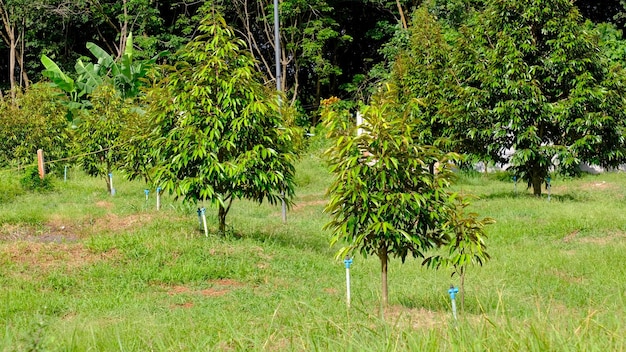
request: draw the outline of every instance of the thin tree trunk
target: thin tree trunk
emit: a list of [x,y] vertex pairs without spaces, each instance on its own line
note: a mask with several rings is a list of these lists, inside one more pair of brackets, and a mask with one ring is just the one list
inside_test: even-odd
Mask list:
[[15,71],[16,51],[15,24],[11,22],[11,17],[10,19],[8,9],[4,1],[0,1],[0,13],[4,28],[4,32],[0,34],[2,38],[5,43],[9,48],[9,77],[10,85],[12,102],[15,103]]
[[532,182],[533,193],[535,196],[540,197],[542,193],[541,186],[542,188],[543,181],[541,177],[534,175],[532,177],[531,184]]
[[388,261],[388,253],[387,248],[388,247],[384,246],[379,249],[378,257],[379,256],[381,264],[381,277],[382,299],[383,307],[388,307],[388,287],[387,283]]
[[106,169],[107,171],[105,176],[107,188],[107,191],[110,195],[112,191],[112,189],[111,180],[109,176],[110,173],[111,175],[112,169],[110,161],[107,160],[106,163]]
[[128,24],[128,23],[127,1],[123,0],[123,21],[121,24],[120,31],[120,35],[119,52],[117,57],[118,59],[122,57],[126,49],[127,42]]
[[16,53],[16,48],[15,35],[14,28],[11,28],[11,32],[9,33],[10,41],[9,48],[10,46],[9,71],[9,76],[11,92],[11,97],[14,104],[15,102],[16,94],[15,90],[16,86],[15,81],[15,75]]
[[465,310],[464,309],[464,305],[465,291],[464,286],[465,276],[465,272],[464,268],[461,268],[460,275],[460,303],[461,309]]
[[218,229],[221,234],[225,234],[224,233],[226,229],[226,210],[222,204],[220,204],[218,208],[218,215],[219,227]]
[[401,20],[403,30],[408,28],[406,19],[401,5],[399,0],[396,0],[396,4],[398,8]]
[[20,78],[20,87],[29,88],[30,83],[28,77],[24,61],[25,50],[25,42],[26,38],[25,31],[25,19],[23,19],[22,24],[21,32],[19,38],[21,38],[21,46],[20,51],[16,52],[16,55],[18,59],[18,65],[19,63],[21,73]]

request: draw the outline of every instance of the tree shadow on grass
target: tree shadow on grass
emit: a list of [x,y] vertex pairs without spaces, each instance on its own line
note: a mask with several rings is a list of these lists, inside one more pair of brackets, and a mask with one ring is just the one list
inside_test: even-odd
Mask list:
[[305,236],[299,235],[295,236],[290,234],[289,228],[286,226],[284,231],[275,231],[270,233],[258,230],[252,232],[239,234],[239,238],[245,238],[269,245],[275,245],[280,247],[317,252],[325,252],[329,251],[328,239],[317,235]]
[[[416,309],[423,309],[441,314],[448,314],[452,315],[452,304],[449,295],[445,293],[439,294],[434,294],[425,292],[424,295],[416,295],[400,297],[398,302],[405,308],[413,310]],[[481,303],[477,301],[476,297],[469,296],[466,292],[465,301],[463,304],[461,298],[458,294],[455,301],[458,315],[466,314],[475,316],[485,314],[486,311],[492,311],[493,307],[487,302],[488,306],[483,305],[486,303]]]
[[[479,199],[484,200],[488,200],[507,199],[512,201],[517,200],[535,200],[538,198],[532,194],[528,193],[502,192],[493,193],[477,195]],[[588,196],[581,194],[574,194],[570,193],[564,194],[551,194],[549,197],[547,193],[543,193],[539,198],[543,200],[547,201],[564,202],[583,202],[589,200]]]

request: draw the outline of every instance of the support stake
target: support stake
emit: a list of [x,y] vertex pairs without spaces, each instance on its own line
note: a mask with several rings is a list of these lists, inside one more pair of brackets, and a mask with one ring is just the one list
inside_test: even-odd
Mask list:
[[38,148],[37,153],[38,167],[39,175],[41,179],[44,179],[45,175],[45,170],[44,161],[43,150]]

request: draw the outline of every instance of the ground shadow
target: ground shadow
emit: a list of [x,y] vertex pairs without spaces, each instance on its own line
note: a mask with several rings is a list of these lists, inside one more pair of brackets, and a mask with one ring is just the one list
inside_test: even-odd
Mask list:
[[[483,194],[477,195],[479,199],[485,200],[508,199],[512,200],[517,199],[522,199],[533,200],[538,198],[532,194],[528,193],[502,192],[494,192],[496,193]],[[544,193],[539,197],[547,201],[564,202],[583,202],[588,200],[588,197],[581,194],[574,194],[570,193],[562,194],[554,194],[548,195]]]

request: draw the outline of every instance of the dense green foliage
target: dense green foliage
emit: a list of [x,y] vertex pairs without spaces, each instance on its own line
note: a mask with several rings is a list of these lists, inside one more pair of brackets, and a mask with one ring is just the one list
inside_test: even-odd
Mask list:
[[[64,158],[71,155],[71,143],[73,132],[68,127],[68,123],[65,117],[64,99],[59,96],[60,92],[44,84],[37,84],[32,86],[23,93],[18,93],[14,102],[7,100],[0,100],[0,167],[15,167],[36,163],[36,154],[38,149],[44,150],[44,157],[48,160],[54,160]],[[62,164],[48,164],[48,171],[53,171]]]
[[542,186],[553,167],[565,174],[577,174],[581,162],[613,168],[626,160],[624,133],[625,114],[624,73],[621,66],[608,59],[596,31],[583,25],[579,12],[568,0],[550,0],[529,4],[523,1],[485,1],[485,8],[473,12],[457,29],[438,22],[424,10],[418,11],[411,32],[411,45],[399,56],[394,67],[396,80],[409,97],[423,98],[425,102],[427,140],[453,142],[451,148],[497,163],[509,165],[510,171],[531,185],[536,195],[540,195]]
[[[484,245],[481,235],[486,221],[478,220],[476,216],[465,217],[462,213],[457,211],[456,195],[450,191],[453,162],[459,159],[458,155],[445,154],[435,147],[420,142],[420,115],[414,116],[415,109],[409,104],[397,104],[397,93],[392,86],[386,86],[373,100],[370,105],[362,108],[364,124],[358,127],[364,132],[358,136],[351,120],[345,120],[346,113],[334,110],[331,102],[323,114],[326,128],[333,144],[325,153],[335,178],[328,190],[330,201],[325,210],[332,218],[326,226],[333,235],[331,243],[346,243],[337,256],[350,255],[354,252],[378,256],[381,262],[383,303],[388,305],[387,276],[388,257],[395,256],[404,260],[409,256],[422,259],[428,250],[450,244],[454,249],[450,251],[453,264],[463,265],[467,262],[465,250],[471,249],[474,242],[478,259],[488,259],[487,255],[482,256]],[[455,252],[460,250],[460,259]]]
[[74,156],[78,156],[78,161],[84,171],[91,176],[103,177],[106,181],[108,191],[111,191],[110,179],[108,175],[118,168],[122,163],[125,149],[129,136],[124,132],[128,126],[132,126],[132,122],[136,120],[139,113],[129,99],[125,99],[112,85],[102,85],[90,94],[90,109],[81,111],[80,122],[76,128],[76,132]]
[[218,206],[218,216],[220,220],[220,230],[225,231],[225,219],[233,200],[243,198],[261,202],[266,199],[272,204],[293,196],[293,180],[295,153],[292,141],[292,131],[283,115],[287,110],[280,110],[278,94],[263,85],[255,68],[253,59],[245,49],[245,43],[235,37],[232,29],[228,27],[222,17],[214,13],[209,13],[198,28],[199,35],[178,54],[176,64],[171,73],[149,93],[149,112],[154,124],[152,149],[155,161],[155,180],[163,189],[191,202],[208,201]]

